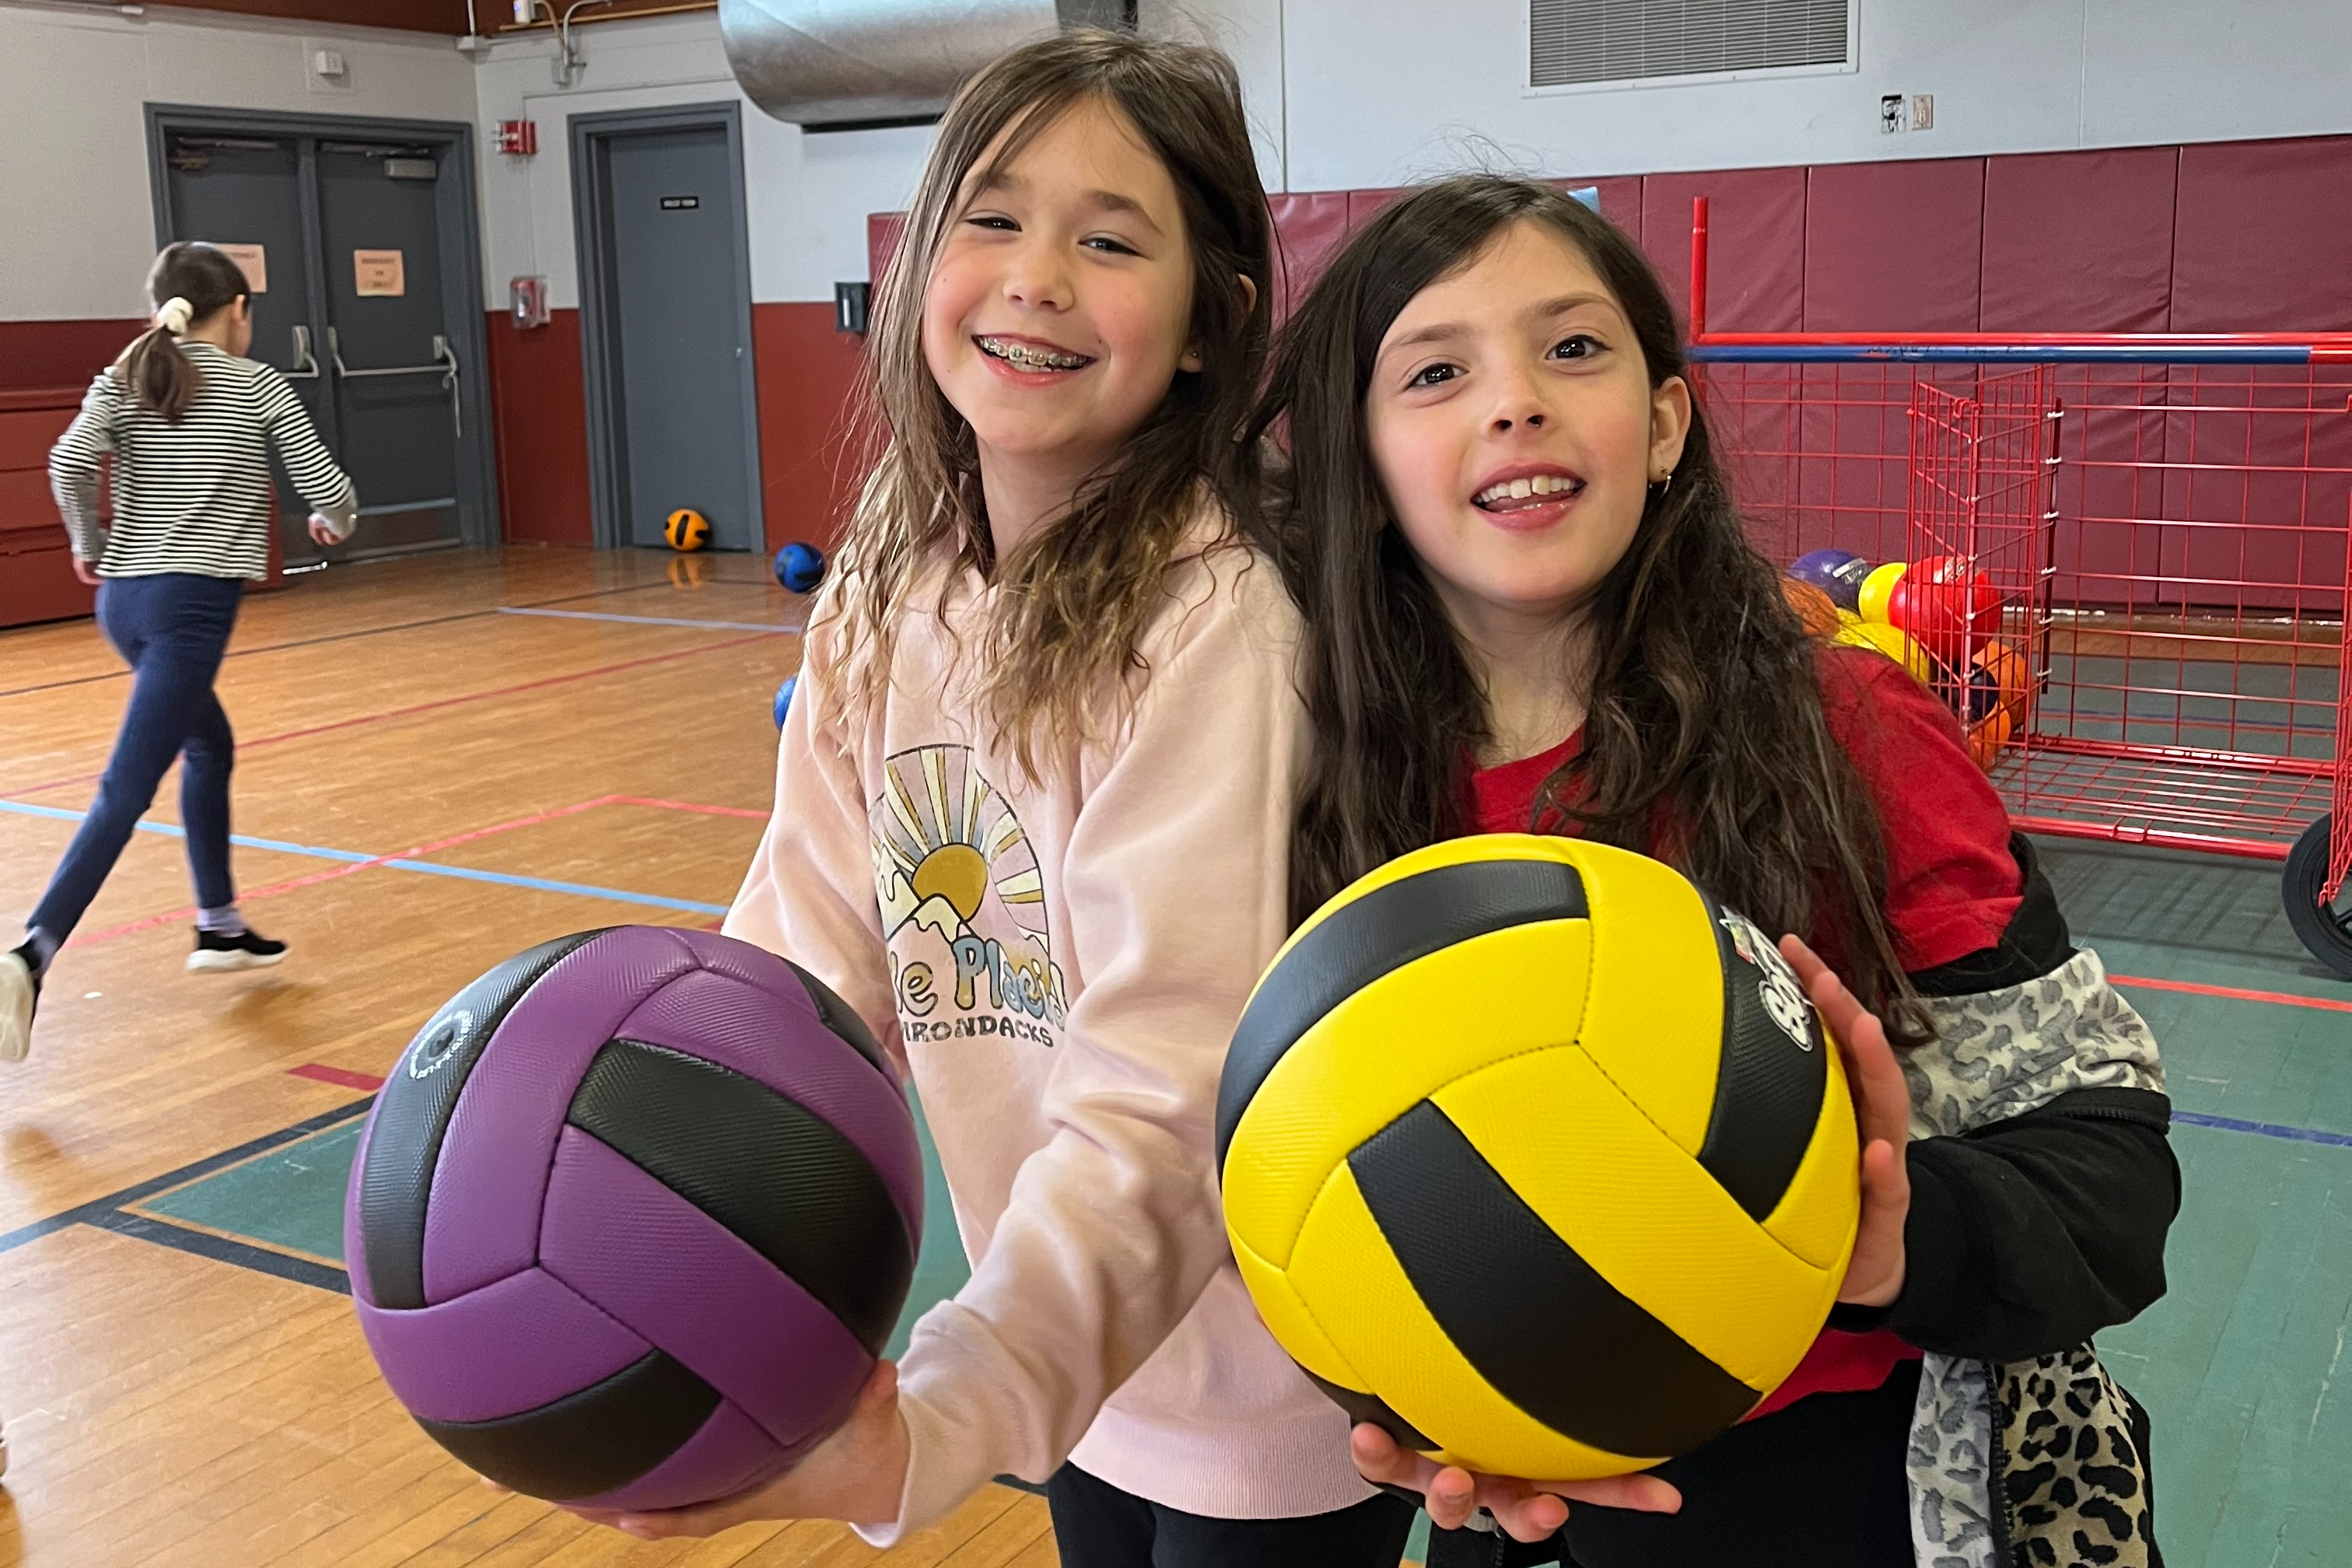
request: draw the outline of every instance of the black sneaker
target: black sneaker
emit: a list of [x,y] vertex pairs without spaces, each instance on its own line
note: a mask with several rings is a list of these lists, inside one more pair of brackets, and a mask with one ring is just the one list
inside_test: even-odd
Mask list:
[[30,1031],[42,982],[30,942],[0,955],[0,1061],[14,1062],[23,1061],[28,1054]]
[[236,971],[270,966],[281,962],[288,950],[288,943],[262,937],[249,930],[233,937],[200,930],[196,934],[196,947],[185,964],[190,973]]

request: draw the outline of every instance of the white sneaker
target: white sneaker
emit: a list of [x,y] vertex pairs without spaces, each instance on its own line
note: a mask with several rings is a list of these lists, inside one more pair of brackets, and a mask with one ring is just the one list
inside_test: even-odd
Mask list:
[[30,1032],[39,991],[39,982],[20,950],[0,952],[0,1061],[22,1062],[29,1052]]

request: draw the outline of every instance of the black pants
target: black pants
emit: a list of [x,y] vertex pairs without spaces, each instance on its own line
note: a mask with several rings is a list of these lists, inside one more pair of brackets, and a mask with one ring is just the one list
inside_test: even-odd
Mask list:
[[1045,1486],[1063,1568],[1398,1568],[1416,1511],[1410,1504],[1384,1495],[1328,1514],[1271,1520],[1220,1520],[1192,1514],[1139,1499],[1066,1463]]
[[1877,1391],[1812,1395],[1767,1417],[1737,1426],[1706,1446],[1654,1471],[1682,1490],[1682,1511],[1661,1516],[1575,1503],[1566,1528],[1549,1542],[1530,1547],[1484,1531],[1436,1531],[1433,1538],[1427,1568],[1532,1568],[1555,1562],[1580,1568],[1914,1568],[1906,1459],[1921,1364],[1916,1360],[1900,1364]]

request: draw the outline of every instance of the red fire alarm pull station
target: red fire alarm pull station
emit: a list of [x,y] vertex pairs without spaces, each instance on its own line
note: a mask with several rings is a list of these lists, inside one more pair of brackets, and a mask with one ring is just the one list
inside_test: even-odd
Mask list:
[[497,130],[496,146],[499,153],[511,155],[530,155],[537,153],[537,130],[535,122],[528,120],[499,121]]
[[510,303],[514,324],[519,328],[535,328],[546,326],[550,320],[546,278],[538,276],[517,276],[510,280]]

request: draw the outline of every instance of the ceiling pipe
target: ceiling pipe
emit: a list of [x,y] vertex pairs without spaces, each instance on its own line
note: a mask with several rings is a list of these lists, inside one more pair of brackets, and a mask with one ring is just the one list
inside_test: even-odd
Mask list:
[[775,119],[813,128],[924,121],[938,116],[965,79],[1006,50],[1055,30],[1088,26],[1112,27],[1131,25],[1131,6],[1123,0],[719,0],[719,30],[729,62],[748,98]]

